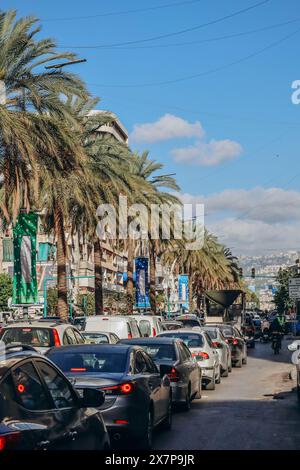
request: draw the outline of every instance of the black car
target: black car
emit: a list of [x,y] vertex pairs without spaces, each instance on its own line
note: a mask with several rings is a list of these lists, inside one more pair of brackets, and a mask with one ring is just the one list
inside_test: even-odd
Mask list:
[[47,355],[73,382],[78,391],[88,386],[105,393],[105,402],[100,408],[106,425],[114,441],[129,441],[131,446],[136,445],[142,448],[151,448],[153,428],[159,424],[163,425],[165,429],[170,429],[172,421],[172,411],[171,407],[172,401],[170,381],[166,374],[171,368],[161,367],[160,372],[151,358],[142,348],[126,344],[109,345],[105,344],[86,344],[73,347],[69,346],[58,348],[53,348],[48,351]]
[[69,381],[53,363],[29,346],[19,345],[9,345],[0,354],[0,450],[12,449],[45,450],[109,449],[110,445],[109,437],[100,411],[96,409],[104,403],[104,394],[95,393],[93,389],[85,388],[81,398]]
[[214,324],[213,326],[220,328],[226,340],[230,346],[231,350],[232,363],[235,367],[240,368],[243,364],[247,364],[247,343],[244,337],[240,331],[234,325],[223,323],[218,324]]
[[187,412],[191,405],[191,401],[195,398],[201,398],[202,386],[202,375],[201,368],[193,357],[189,349],[181,339],[169,337],[158,336],[153,338],[137,338],[129,340],[121,340],[122,343],[137,345],[141,347],[151,356],[153,360],[159,367],[166,366],[170,368],[168,375],[170,379],[172,390],[172,397],[173,403],[181,404]]

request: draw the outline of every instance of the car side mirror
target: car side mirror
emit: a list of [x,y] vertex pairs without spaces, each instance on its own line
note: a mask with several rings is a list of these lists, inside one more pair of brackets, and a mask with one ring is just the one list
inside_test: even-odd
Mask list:
[[163,364],[159,366],[160,373],[160,377],[162,378],[166,375],[170,374],[172,371],[173,367],[168,365],[163,365]]
[[86,388],[82,389],[82,396],[80,400],[81,407],[83,408],[92,407],[97,408],[103,405],[103,404],[105,400],[105,394],[103,391],[90,388]]
[[292,352],[297,351],[300,347],[300,343],[298,343],[295,341],[289,345],[288,346],[288,350]]

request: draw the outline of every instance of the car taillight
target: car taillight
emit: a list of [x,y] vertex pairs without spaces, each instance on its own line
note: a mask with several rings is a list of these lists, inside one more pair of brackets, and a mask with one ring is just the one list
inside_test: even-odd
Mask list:
[[101,391],[105,391],[105,394],[110,395],[127,395],[131,394],[134,390],[134,384],[130,382],[126,383],[125,383],[113,386],[100,388]]
[[73,373],[77,372],[81,373],[79,372],[86,372],[87,369],[85,368],[70,368],[70,372],[74,372]]
[[205,352],[201,351],[202,352],[193,353],[192,356],[196,358],[198,360],[204,360],[209,359],[209,355]]
[[217,342],[214,342],[212,343],[215,348],[221,348],[222,346],[222,344],[221,343],[216,341]]
[[128,333],[128,339],[132,339],[133,338],[131,333]]
[[237,345],[238,343],[238,341],[235,337],[232,342],[233,345]]
[[171,373],[167,374],[170,380],[170,382],[177,382],[179,381],[179,377],[178,372],[176,369],[177,368],[172,367]]
[[19,432],[15,432],[13,433],[8,434],[1,436],[0,437],[0,451],[2,451],[6,449],[12,449],[14,445],[17,441],[19,441],[21,436]]
[[156,336],[156,330],[153,326],[152,331],[153,336]]
[[61,345],[61,344],[60,340],[59,335],[56,329],[54,327],[53,331],[54,345],[56,347]]

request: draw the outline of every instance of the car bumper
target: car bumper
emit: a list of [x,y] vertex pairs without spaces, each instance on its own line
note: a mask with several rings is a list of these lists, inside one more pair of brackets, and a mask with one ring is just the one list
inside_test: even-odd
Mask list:
[[188,386],[186,383],[174,382],[176,383],[171,383],[172,395],[172,402],[175,403],[181,403],[186,401],[186,396],[188,388]]
[[137,402],[135,402],[131,399],[127,400],[128,397],[125,398],[117,399],[111,407],[106,409],[101,410],[102,415],[111,440],[112,442],[124,437],[135,438],[140,437],[142,432],[144,431],[146,419],[146,411],[147,407],[146,403],[143,403],[143,407]]

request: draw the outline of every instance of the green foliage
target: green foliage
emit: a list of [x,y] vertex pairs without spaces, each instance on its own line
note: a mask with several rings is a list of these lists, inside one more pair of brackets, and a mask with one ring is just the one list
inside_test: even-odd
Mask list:
[[289,280],[294,276],[288,268],[284,270],[279,270],[278,274],[276,279],[278,283],[278,289],[274,297],[275,304],[278,312],[282,313],[293,306],[293,302],[289,299]]
[[6,308],[8,307],[7,303],[9,298],[12,297],[13,289],[13,282],[11,277],[6,273],[1,273],[0,276],[0,304],[1,308]]
[[58,296],[58,292],[56,287],[52,287],[47,290],[47,315],[56,315],[57,311]]
[[79,294],[77,298],[76,306],[81,309],[84,314],[87,315],[94,315],[95,313],[95,298],[93,293],[88,293],[86,294]]

